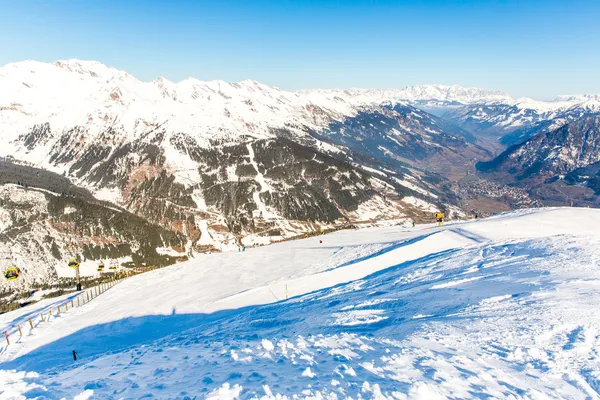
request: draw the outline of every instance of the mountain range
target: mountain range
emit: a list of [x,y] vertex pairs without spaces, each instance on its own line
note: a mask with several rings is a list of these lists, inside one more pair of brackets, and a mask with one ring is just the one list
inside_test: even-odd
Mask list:
[[[514,180],[493,178],[492,166],[515,172],[498,160],[511,158],[504,153],[489,165],[483,163],[507,147],[511,152],[524,142],[521,152],[534,153],[547,144],[534,145],[532,140],[562,128],[577,131],[585,126],[572,124],[600,110],[600,97],[591,95],[563,96],[548,102],[514,98],[502,92],[456,86],[422,85],[396,90],[361,89],[285,91],[250,80],[234,83],[189,79],[176,83],[160,78],[144,83],[125,72],[93,61],[70,60],[47,63],[28,61],[10,64],[0,68],[0,147],[3,199],[0,205],[0,239],[4,264],[24,263],[33,256],[23,249],[38,248],[30,274],[43,280],[70,274],[65,261],[74,253],[85,254],[88,272],[93,275],[98,260],[110,258],[119,263],[160,264],[206,252],[229,250],[270,243],[324,230],[430,221],[433,211],[444,210],[448,217],[465,217],[471,208],[483,213],[539,204],[531,190],[535,185],[516,184]],[[563,185],[583,186],[580,175],[560,180]],[[586,167],[591,156],[570,165],[575,169]],[[571,171],[564,168],[555,172],[568,176]],[[147,235],[132,235],[132,229]]]

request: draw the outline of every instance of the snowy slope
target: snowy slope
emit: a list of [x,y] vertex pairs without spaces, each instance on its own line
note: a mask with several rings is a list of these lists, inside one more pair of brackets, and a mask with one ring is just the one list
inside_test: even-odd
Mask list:
[[[420,226],[414,229],[386,228],[340,233],[314,238],[235,253],[219,254],[134,277],[118,285],[89,304],[40,326],[16,344],[0,350],[0,381],[5,395],[21,393],[24,397],[92,396],[96,398],[235,398],[240,397],[359,398],[598,398],[600,358],[597,353],[600,312],[595,306],[600,298],[600,257],[597,251],[600,211],[587,209],[545,209],[522,211],[480,221],[436,227]],[[4,331],[23,317],[11,312],[0,319]],[[82,360],[73,363],[69,353],[76,348]],[[284,301],[286,285],[291,299]]]

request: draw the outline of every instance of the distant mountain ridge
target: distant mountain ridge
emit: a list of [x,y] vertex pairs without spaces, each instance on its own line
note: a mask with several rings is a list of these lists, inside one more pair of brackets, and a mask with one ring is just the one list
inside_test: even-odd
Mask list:
[[533,138],[519,145],[513,146],[493,161],[478,163],[478,169],[485,171],[506,170],[512,174],[516,180],[528,179],[534,176],[545,177],[568,173],[572,170],[600,161],[600,115],[590,115],[565,125],[547,133],[539,134]]
[[496,102],[467,105],[448,111],[443,117],[454,122],[464,129],[478,136],[490,136],[497,137],[501,143],[507,146],[520,143],[542,132],[548,132],[565,124],[576,120],[588,114],[600,112],[600,96],[590,95],[575,95],[571,96],[560,96],[555,101],[547,102],[542,102],[529,99],[520,99],[513,102]]
[[[585,201],[589,204],[597,204],[599,191],[594,175],[599,171],[595,167],[600,161],[600,114],[591,114],[548,132],[543,132],[520,144],[512,146],[493,160],[476,164],[478,170],[497,181],[526,188],[540,198],[564,203]],[[570,187],[567,185],[579,185]]]

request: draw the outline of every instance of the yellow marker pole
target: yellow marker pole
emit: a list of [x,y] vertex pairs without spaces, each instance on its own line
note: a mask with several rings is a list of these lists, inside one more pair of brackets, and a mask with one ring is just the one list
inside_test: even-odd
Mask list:
[[58,306],[57,309],[57,316],[60,315],[60,306]]
[[8,346],[10,346],[10,342],[8,334],[7,335],[5,331],[5,336],[7,343]]
[[29,322],[31,329],[35,329],[34,328],[31,318],[29,318]]
[[68,310],[68,303],[66,303],[65,306],[65,312],[69,311]]
[[45,322],[45,320],[42,312],[40,315],[42,323],[43,322]]
[[18,324],[18,328],[21,339],[23,335],[22,332],[20,325],[21,324]]
[[52,316],[52,312],[50,309],[49,313],[49,317]]

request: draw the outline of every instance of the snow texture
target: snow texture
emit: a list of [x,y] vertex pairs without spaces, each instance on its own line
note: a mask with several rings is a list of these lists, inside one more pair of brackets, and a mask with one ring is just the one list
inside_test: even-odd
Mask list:
[[[591,399],[600,397],[600,308],[600,253],[598,249],[600,210],[556,208],[514,212],[487,219],[442,226],[392,227],[343,232],[233,253],[215,254],[130,278],[88,304],[39,324],[20,339],[13,326],[64,299],[46,300],[26,308],[0,316],[0,329],[9,331],[15,343],[0,347],[0,398],[200,398],[223,399],[252,398],[362,398],[397,399],[494,398],[533,399],[552,398]],[[70,352],[77,349],[81,359],[74,363]]]

